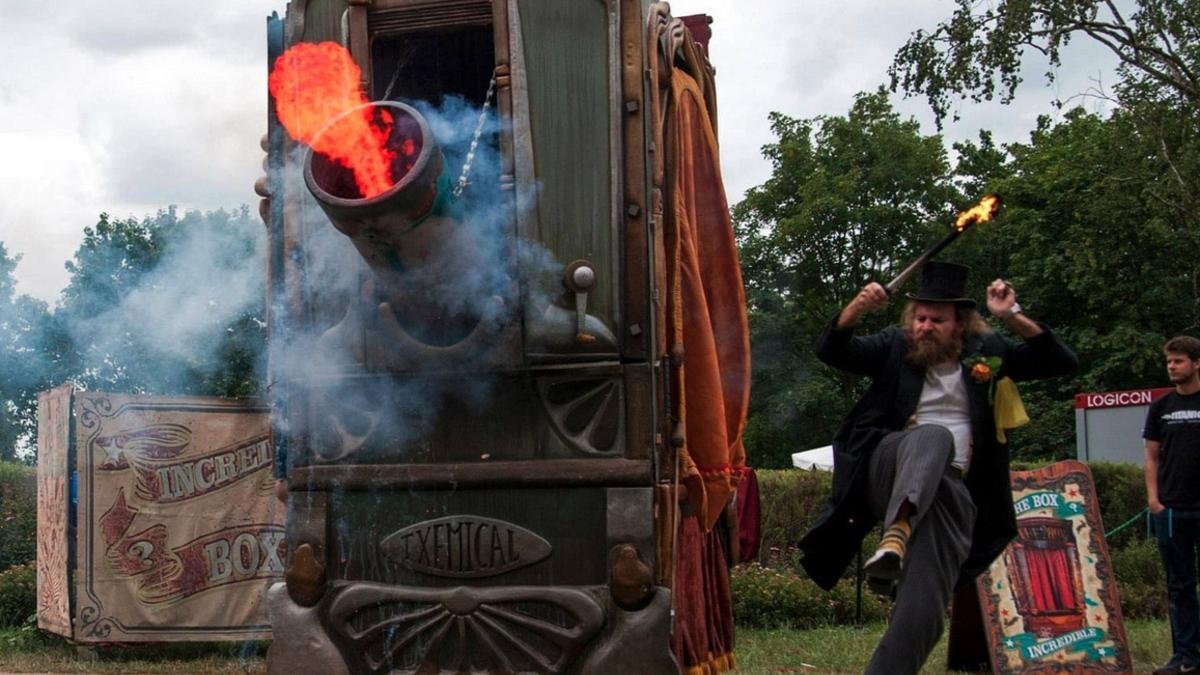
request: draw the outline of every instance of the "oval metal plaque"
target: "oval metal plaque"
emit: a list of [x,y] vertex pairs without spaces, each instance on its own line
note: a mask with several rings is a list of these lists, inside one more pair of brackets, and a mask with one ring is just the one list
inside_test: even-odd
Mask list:
[[553,549],[549,542],[537,534],[512,523],[487,517],[471,515],[455,515],[424,521],[404,528],[384,538],[379,546],[388,558],[413,571],[435,576],[459,578],[480,578],[494,576],[534,564],[550,556]]

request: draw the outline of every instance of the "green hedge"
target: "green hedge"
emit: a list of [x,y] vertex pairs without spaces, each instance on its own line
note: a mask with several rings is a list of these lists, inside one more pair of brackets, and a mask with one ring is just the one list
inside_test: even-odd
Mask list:
[[31,562],[12,566],[0,573],[0,627],[23,626],[36,612],[36,565]]
[[[730,579],[735,621],[739,626],[758,627],[785,626],[804,629],[830,625],[851,624],[855,622],[857,601],[853,583],[844,580],[827,593],[811,581],[790,570],[765,567],[757,563],[735,567]],[[875,622],[884,620],[890,610],[890,604],[864,589],[862,596],[862,622]]]
[[[785,469],[757,471],[761,502],[762,540],[758,564],[735,568],[731,578],[736,619],[743,625],[756,626],[790,625],[803,627],[853,621],[854,579],[846,577],[830,594],[819,590],[804,574],[798,563],[800,556],[796,543],[817,517],[831,488],[832,476],[827,472]],[[1145,507],[1145,493],[1142,469],[1134,464],[1090,463],[1104,526],[1108,532],[1133,519],[1131,523],[1107,541],[1125,618],[1162,618],[1166,616],[1165,578],[1154,542],[1146,539],[1145,517],[1139,517]],[[866,617],[887,607],[865,591],[863,612]],[[878,527],[863,543],[863,551],[872,551],[877,544]],[[845,619],[845,598],[850,597],[849,621]],[[1030,469],[1034,466],[1014,465],[1014,469]],[[853,576],[853,569],[847,569],[847,577]]]
[[11,566],[29,562],[35,559],[37,526],[36,515],[36,475],[34,469],[25,465],[0,461],[0,572]]

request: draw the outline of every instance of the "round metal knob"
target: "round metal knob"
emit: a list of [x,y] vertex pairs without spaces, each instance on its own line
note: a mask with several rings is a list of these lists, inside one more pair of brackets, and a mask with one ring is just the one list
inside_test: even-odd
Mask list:
[[575,286],[580,289],[590,289],[594,284],[596,280],[596,274],[594,269],[589,266],[580,266],[573,271],[572,278]]
[[584,260],[576,260],[567,265],[563,274],[563,283],[570,290],[577,293],[586,293],[595,285],[597,277],[596,270],[590,261]]

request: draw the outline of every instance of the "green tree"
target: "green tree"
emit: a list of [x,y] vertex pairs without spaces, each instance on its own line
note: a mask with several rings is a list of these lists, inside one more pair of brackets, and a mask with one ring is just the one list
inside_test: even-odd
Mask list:
[[[911,94],[925,94],[939,122],[948,115],[952,99],[991,100],[998,95],[1002,102],[1010,102],[1021,79],[1021,65],[1027,51],[1038,52],[1055,68],[1061,63],[1061,50],[1074,37],[1083,36],[1105,46],[1119,59],[1122,84],[1118,91],[1126,105],[1134,101],[1155,100],[1196,107],[1200,104],[1200,4],[1189,0],[1134,0],[1131,4],[1102,0],[1003,0],[988,4],[956,0],[957,7],[950,18],[931,31],[917,31],[898,52],[889,71],[894,92],[898,87]],[[1046,76],[1053,79],[1053,69]]]
[[[917,121],[900,119],[883,90],[858,95],[847,116],[794,119],[778,113],[770,115],[776,141],[763,148],[773,170],[766,183],[750,190],[733,211],[746,285],[753,344],[754,392],[746,438],[752,464],[763,467],[790,466],[790,453],[830,442],[842,413],[854,401],[862,382],[819,364],[812,355],[813,340],[826,323],[867,281],[890,279],[904,263],[948,229],[957,208],[963,206],[940,136],[922,136]],[[877,328],[892,317],[873,317]]]
[[19,256],[10,256],[4,244],[0,242],[0,461],[16,459],[18,448],[29,443],[36,429],[36,394],[49,383],[51,375],[50,361],[46,352],[46,337],[51,334],[50,316],[46,303],[24,295],[15,294],[14,271],[19,261]]
[[262,363],[265,356],[265,320],[262,250],[264,233],[245,207],[236,211],[189,212],[180,218],[172,207],[151,218],[115,220],[102,213],[96,225],[85,229],[83,241],[67,268],[72,275],[55,316],[68,335],[70,360],[65,369],[72,381],[85,388],[137,393],[248,396],[259,393]]

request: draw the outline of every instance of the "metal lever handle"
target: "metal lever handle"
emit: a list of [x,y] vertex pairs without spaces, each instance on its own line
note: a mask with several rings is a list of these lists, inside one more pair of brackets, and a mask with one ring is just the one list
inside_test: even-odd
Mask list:
[[576,341],[582,343],[594,342],[597,338],[585,331],[587,312],[588,293],[595,286],[596,278],[596,271],[590,262],[585,260],[578,260],[569,264],[564,271],[564,285],[574,293],[575,297],[576,325]]

